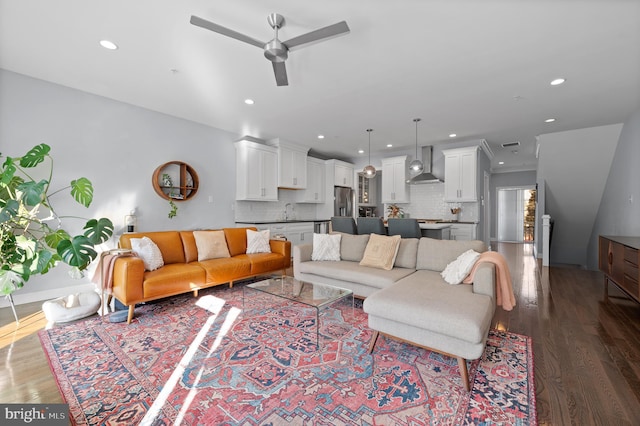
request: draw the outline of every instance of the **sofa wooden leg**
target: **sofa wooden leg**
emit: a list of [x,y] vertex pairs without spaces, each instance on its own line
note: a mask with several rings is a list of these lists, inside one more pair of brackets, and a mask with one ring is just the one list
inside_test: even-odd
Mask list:
[[371,338],[368,350],[369,353],[372,353],[376,343],[379,336],[379,332],[375,330]]
[[193,293],[194,297],[198,297],[198,291],[197,289],[193,291]]
[[229,288],[233,288],[233,281],[229,281]]
[[470,391],[469,375],[468,372],[466,361],[464,358],[458,357],[458,361],[460,373],[462,377],[463,384],[467,392]]
[[135,304],[130,304],[132,305],[129,305],[127,321],[128,324],[130,324],[134,316]]

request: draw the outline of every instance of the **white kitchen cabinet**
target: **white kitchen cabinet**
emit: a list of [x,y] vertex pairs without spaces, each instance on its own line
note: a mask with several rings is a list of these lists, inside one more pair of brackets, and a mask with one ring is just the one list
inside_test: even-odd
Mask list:
[[340,186],[353,188],[354,184],[354,169],[352,164],[348,163],[338,160],[327,160],[327,164],[328,164],[333,168],[334,174],[334,186]]
[[307,187],[307,155],[309,148],[281,139],[274,139],[267,142],[271,146],[278,148],[278,187],[289,189],[303,189]]
[[389,157],[382,159],[382,186],[381,190],[382,198],[381,203],[408,203],[410,198],[409,195],[409,189],[407,184],[408,156]]
[[287,239],[291,242],[292,247],[297,245],[304,244],[310,244],[313,242],[314,224],[313,222],[305,222],[301,223],[286,223],[287,228],[286,235]]
[[269,229],[271,238],[278,236],[284,236],[287,240],[291,242],[292,247],[296,245],[305,244],[311,244],[313,240],[314,226],[314,222],[310,221],[311,222],[280,222],[262,223],[240,222],[235,223],[237,227],[255,227],[260,231]]
[[235,143],[236,153],[236,200],[269,201],[277,201],[278,197],[277,183],[278,175],[278,154],[275,148],[251,141],[246,140],[242,140]]
[[450,240],[477,240],[477,224],[469,223],[454,223],[450,228]]
[[297,198],[297,202],[302,203],[324,203],[325,199],[325,168],[324,161],[311,157],[307,157],[307,185],[306,189],[296,192]]
[[443,150],[445,162],[444,202],[475,202],[478,200],[477,195],[477,160],[478,146],[447,150]]

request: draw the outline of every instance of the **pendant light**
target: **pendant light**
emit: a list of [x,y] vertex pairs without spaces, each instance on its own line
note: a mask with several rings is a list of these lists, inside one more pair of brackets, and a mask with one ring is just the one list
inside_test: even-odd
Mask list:
[[371,164],[371,133],[374,129],[367,129],[366,131],[368,132],[369,136],[369,165],[365,166],[363,170],[364,176],[369,179],[375,177],[376,175],[376,171],[375,167]]
[[410,172],[417,174],[422,173],[424,169],[424,165],[418,157],[418,122],[422,120],[419,118],[412,119],[414,120],[416,127],[416,138],[415,151],[416,149],[415,159],[410,163],[409,168]]

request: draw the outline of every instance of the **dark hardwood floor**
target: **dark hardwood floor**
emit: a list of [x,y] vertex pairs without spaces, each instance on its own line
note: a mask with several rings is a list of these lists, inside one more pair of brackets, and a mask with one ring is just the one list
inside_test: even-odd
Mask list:
[[[538,419],[540,425],[640,425],[640,305],[626,298],[620,290],[610,285],[608,302],[603,300],[603,278],[601,273],[568,267],[541,268],[533,257],[531,244],[498,243],[493,247],[508,259],[518,305],[510,313],[498,308],[493,321],[496,328],[530,336],[533,340]],[[16,328],[10,308],[0,309],[0,359],[4,361],[0,373],[0,403],[29,402],[57,403],[62,401],[36,333],[47,324],[40,310],[41,302],[17,306],[21,322]]]

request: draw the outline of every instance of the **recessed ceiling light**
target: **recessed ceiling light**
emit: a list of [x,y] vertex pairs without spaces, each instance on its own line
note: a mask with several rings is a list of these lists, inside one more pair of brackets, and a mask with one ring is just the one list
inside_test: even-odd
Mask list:
[[556,121],[556,119],[554,118],[547,118],[549,119],[545,119],[544,122],[546,123],[550,123]]
[[388,144],[387,143],[386,147],[390,148],[394,146],[392,144]]
[[114,50],[118,49],[118,46],[116,44],[111,41],[107,40],[102,40],[99,42],[102,47],[109,50]]
[[501,161],[497,164],[501,165],[504,165],[504,161]]
[[553,86],[558,85],[559,85],[563,84],[566,80],[567,79],[562,78],[558,78],[553,80],[549,83]]
[[252,105],[254,104],[254,100],[252,99],[246,99],[245,98],[244,103],[248,105]]
[[359,150],[358,151],[359,154],[363,154],[364,152],[365,151],[361,149]]
[[451,138],[454,138],[458,135],[454,133],[450,133],[452,134],[449,134],[450,139]]
[[320,134],[316,137],[319,139],[324,139],[325,137],[324,135]]

